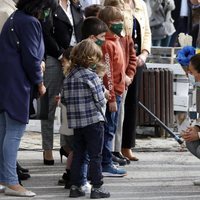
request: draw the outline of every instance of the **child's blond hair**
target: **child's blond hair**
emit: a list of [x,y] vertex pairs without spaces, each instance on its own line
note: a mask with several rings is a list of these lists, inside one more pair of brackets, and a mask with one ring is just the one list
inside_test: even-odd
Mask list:
[[75,46],[73,48],[70,55],[71,64],[71,68],[75,67],[80,66],[87,68],[92,67],[90,66],[95,65],[102,60],[102,52],[100,48],[93,40],[89,39],[84,39],[86,40],[83,40]]
[[124,18],[123,14],[119,8],[111,6],[106,6],[106,7],[102,9],[99,13],[98,17],[103,21],[109,26],[111,21],[115,21],[119,20],[123,21],[124,19]]

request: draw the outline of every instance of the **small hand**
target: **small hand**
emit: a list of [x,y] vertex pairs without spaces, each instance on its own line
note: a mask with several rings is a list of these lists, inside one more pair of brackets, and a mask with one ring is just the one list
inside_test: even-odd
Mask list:
[[43,83],[40,83],[38,86],[39,95],[42,96],[46,93],[46,88]]
[[108,101],[111,97],[109,90],[105,89],[105,97]]
[[128,76],[126,74],[125,78],[125,82],[126,90],[128,87],[132,82],[132,79]]
[[42,61],[40,67],[41,65],[41,69],[43,73],[45,70],[45,63],[46,62]]
[[117,110],[117,103],[115,102],[109,102],[109,111],[112,112],[116,112]]

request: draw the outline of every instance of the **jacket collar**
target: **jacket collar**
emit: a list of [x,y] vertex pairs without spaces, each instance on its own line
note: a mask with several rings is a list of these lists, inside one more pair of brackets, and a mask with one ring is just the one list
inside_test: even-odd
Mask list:
[[[54,17],[58,18],[63,21],[72,26],[72,24],[71,24],[69,19],[62,7],[59,5],[54,13]],[[78,24],[80,20],[78,16],[76,16],[77,11],[79,13],[81,12],[81,8],[80,4],[75,5],[75,4],[71,2],[69,5],[70,7],[73,18],[74,26]]]

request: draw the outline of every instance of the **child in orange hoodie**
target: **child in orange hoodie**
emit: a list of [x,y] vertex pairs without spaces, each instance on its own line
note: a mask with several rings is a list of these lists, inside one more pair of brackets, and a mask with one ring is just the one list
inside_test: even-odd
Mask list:
[[112,143],[115,133],[118,119],[118,115],[122,96],[125,90],[126,85],[130,84],[136,71],[136,59],[135,52],[132,53],[133,59],[133,64],[128,70],[127,67],[128,65],[127,60],[129,60],[125,55],[128,47],[126,46],[130,44],[127,39],[120,40],[121,32],[123,29],[123,22],[124,18],[119,8],[108,6],[99,12],[99,18],[107,24],[110,30],[106,34],[106,39],[102,48],[104,60],[107,70],[106,74],[103,80],[105,87],[109,90],[111,97],[108,101],[107,106],[106,113],[107,123],[105,127],[104,138],[103,156],[102,165],[103,176],[122,176],[126,175],[127,171],[121,168],[116,168],[112,161]]

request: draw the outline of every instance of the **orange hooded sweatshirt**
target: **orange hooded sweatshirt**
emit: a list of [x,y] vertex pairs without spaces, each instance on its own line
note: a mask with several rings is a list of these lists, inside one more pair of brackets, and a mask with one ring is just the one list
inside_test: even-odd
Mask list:
[[107,90],[109,90],[111,97],[111,98],[107,101],[112,102],[116,101],[115,95],[122,95],[125,90],[125,62],[122,48],[121,47],[120,40],[119,42],[120,37],[115,34],[108,32],[107,31],[105,39],[106,37],[106,39],[103,46],[102,47],[103,57],[106,67],[106,73],[103,79],[103,82]]

